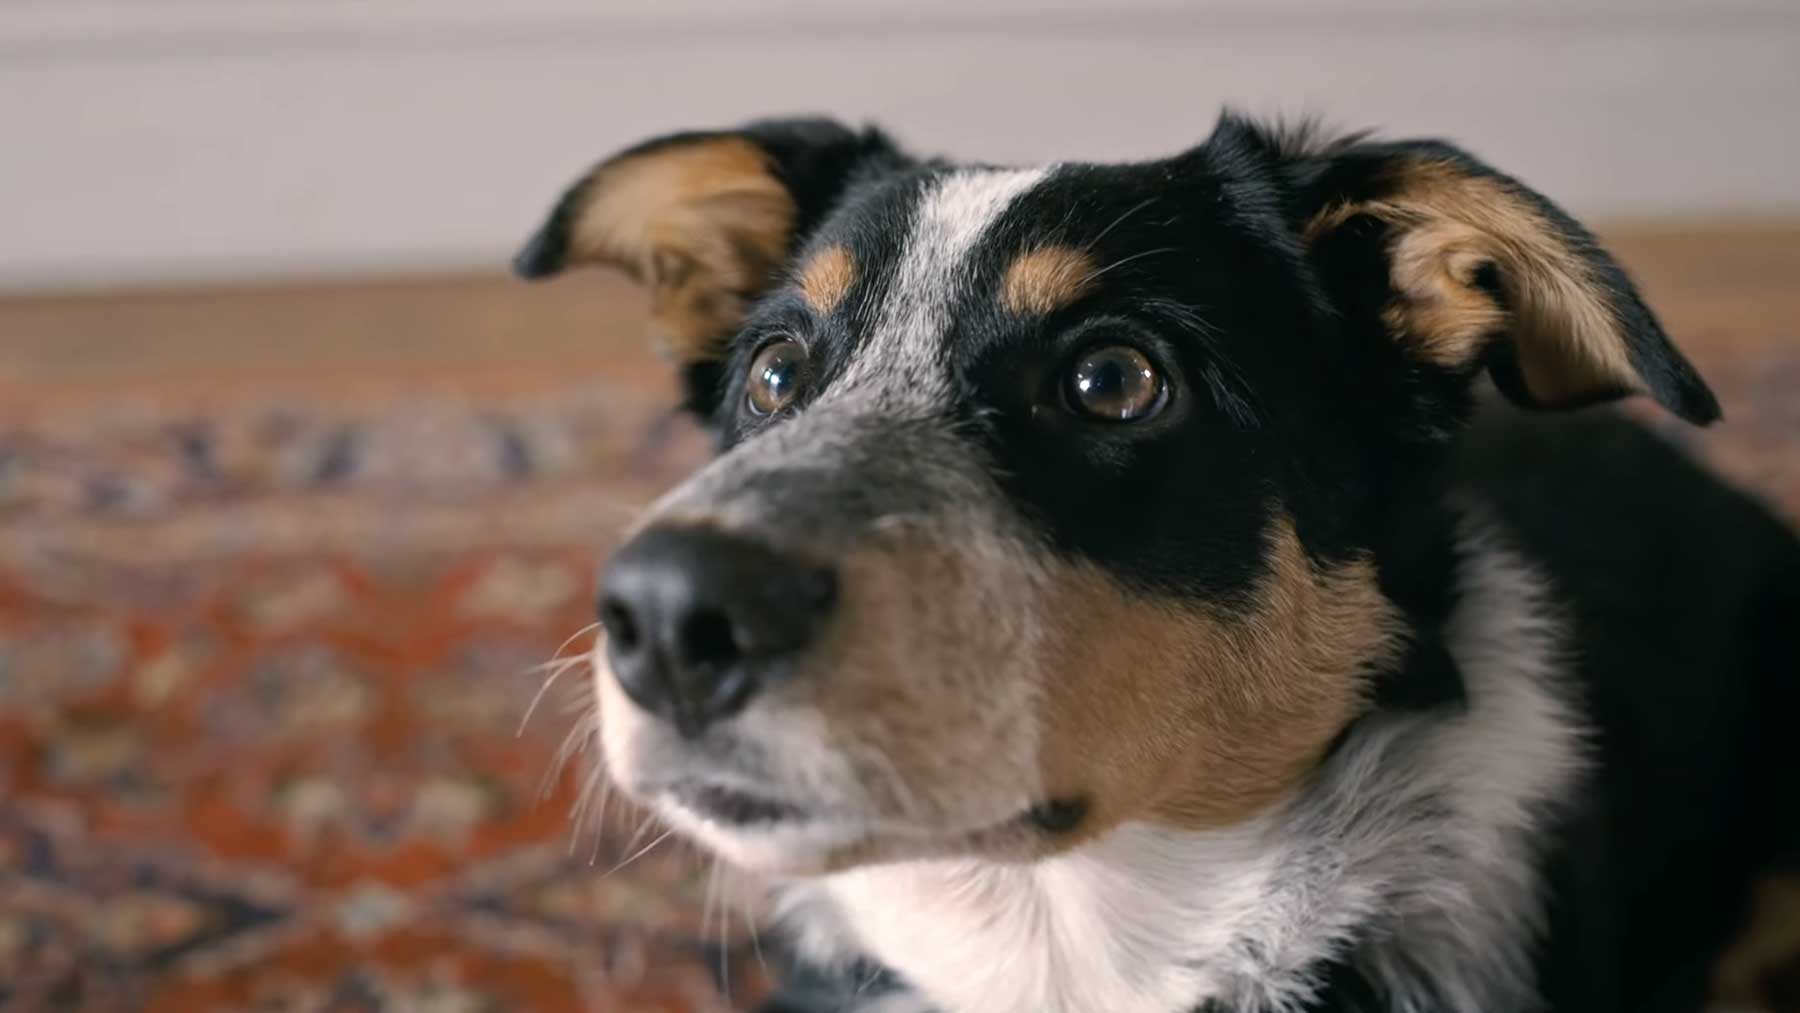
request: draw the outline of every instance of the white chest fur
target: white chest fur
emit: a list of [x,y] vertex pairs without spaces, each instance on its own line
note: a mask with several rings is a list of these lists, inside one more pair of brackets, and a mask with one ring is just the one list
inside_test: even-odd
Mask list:
[[854,872],[831,879],[826,890],[843,910],[856,913],[854,931],[867,950],[897,967],[922,991],[950,1010],[1016,1011],[1173,1010],[1218,989],[1207,968],[1186,963],[1193,956],[1227,948],[1238,926],[1269,893],[1274,861],[1259,851],[1254,830],[1198,836],[1134,823],[1079,851],[1030,866],[932,861]]
[[1366,719],[1302,794],[1258,820],[1228,830],[1199,833],[1131,823],[1069,854],[1029,866],[968,862],[923,862],[868,868],[788,887],[782,901],[806,951],[819,960],[867,955],[900,973],[921,994],[914,1008],[966,1013],[1183,1013],[1212,998],[1244,1013],[1285,1013],[1312,996],[1320,963],[1343,956],[1384,987],[1395,1010],[1489,1011],[1530,1005],[1529,943],[1540,913],[1534,830],[1551,803],[1564,796],[1581,767],[1580,726],[1557,687],[1558,631],[1538,578],[1489,535],[1472,528],[1464,543],[1463,599],[1446,632],[1464,676],[1469,707],[1459,712]]

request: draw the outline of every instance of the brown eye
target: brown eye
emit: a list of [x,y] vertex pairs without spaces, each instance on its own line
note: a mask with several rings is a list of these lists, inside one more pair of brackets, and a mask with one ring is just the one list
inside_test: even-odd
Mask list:
[[1069,403],[1080,413],[1099,420],[1120,422],[1141,420],[1159,411],[1165,399],[1165,385],[1161,375],[1144,354],[1129,346],[1111,345],[1096,348],[1083,354],[1074,364],[1067,378]]
[[774,414],[789,406],[800,392],[804,377],[805,352],[803,346],[794,339],[781,339],[764,346],[755,356],[750,367],[746,390],[746,401],[752,413],[763,416]]

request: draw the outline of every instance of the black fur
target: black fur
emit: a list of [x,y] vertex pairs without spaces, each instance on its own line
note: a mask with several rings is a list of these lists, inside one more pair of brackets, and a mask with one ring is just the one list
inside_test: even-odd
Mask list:
[[[1550,848],[1551,915],[1540,954],[1540,987],[1549,1009],[1589,1012],[1699,1009],[1710,959],[1742,914],[1747,876],[1796,848],[1794,763],[1780,731],[1796,708],[1795,654],[1800,552],[1789,530],[1637,427],[1602,410],[1547,416],[1496,408],[1476,416],[1473,377],[1411,362],[1378,320],[1388,298],[1381,223],[1356,219],[1307,252],[1297,238],[1303,220],[1333,202],[1378,195],[1380,172],[1395,156],[1430,153],[1523,194],[1593,267],[1630,338],[1630,357],[1656,399],[1692,422],[1717,419],[1717,401],[1673,347],[1620,268],[1579,225],[1538,194],[1441,142],[1321,143],[1276,134],[1228,117],[1208,144],[1163,163],[1064,168],[1017,203],[997,230],[987,277],[975,280],[947,347],[965,387],[958,402],[1017,499],[1036,515],[1053,545],[1163,592],[1231,597],[1261,573],[1260,536],[1277,508],[1293,515],[1307,550],[1326,559],[1373,552],[1385,592],[1406,611],[1415,635],[1407,658],[1380,686],[1376,707],[1460,707],[1462,686],[1438,632],[1453,605],[1449,493],[1488,504],[1568,600],[1599,762]],[[1152,425],[1127,428],[1031,416],[1076,348],[1100,340],[1132,342],[1183,381],[1173,408]],[[866,182],[822,228],[868,269],[836,320],[800,322],[821,348],[821,389],[855,344],[854,308],[879,296],[923,169]],[[1010,320],[988,296],[1008,253],[1051,241],[1089,247],[1110,270],[1094,296],[1042,322]],[[1369,1013],[1386,1008],[1378,987],[1346,963],[1330,969],[1317,1013]],[[1482,363],[1509,398],[1530,404],[1504,343]],[[759,328],[794,327],[796,307],[778,299],[753,316],[742,349],[754,347]],[[728,445],[744,431],[729,397],[719,423]],[[822,1009],[845,998],[811,985]]]
[[[1305,550],[1321,562],[1369,556],[1412,632],[1405,660],[1381,677],[1373,707],[1419,711],[1463,707],[1463,684],[1441,633],[1454,605],[1454,501],[1479,502],[1549,579],[1575,633],[1570,664],[1598,762],[1546,837],[1550,914],[1538,952],[1538,985],[1549,1009],[1593,1013],[1699,1009],[1710,960],[1741,916],[1752,873],[1800,857],[1799,778],[1785,727],[1800,705],[1800,543],[1760,505],[1720,484],[1663,442],[1602,408],[1551,415],[1477,403],[1483,373],[1512,401],[1531,406],[1506,340],[1463,369],[1440,368],[1410,354],[1387,329],[1389,228],[1371,216],[1355,217],[1307,246],[1305,224],[1330,206],[1382,197],[1397,160],[1429,156],[1525,200],[1588,267],[1623,332],[1630,360],[1654,400],[1696,424],[1719,418],[1718,401],[1673,346],[1618,264],[1553,203],[1452,146],[1264,129],[1228,114],[1208,142],[1170,159],[1133,165],[1061,167],[1012,204],[984,241],[942,349],[958,421],[1045,545],[1155,593],[1241,603],[1267,569],[1264,535],[1279,516],[1291,517]],[[802,209],[795,256],[829,242],[847,247],[858,269],[852,291],[823,318],[783,286],[754,306],[726,361],[690,367],[690,400],[729,447],[780,419],[757,418],[741,408],[747,360],[773,335],[801,335],[811,352],[809,391],[829,390],[869,331],[868,310],[888,295],[920,196],[943,166],[905,158],[883,136],[816,121],[756,123],[745,132],[768,153]],[[1141,425],[1101,425],[1056,409],[1063,373],[1077,352],[1118,341],[1143,351],[1171,381],[1169,408]],[[1039,321],[1004,312],[992,294],[1018,250],[1050,243],[1085,248],[1104,269],[1080,301]],[[770,1010],[830,1009],[902,983],[860,968],[841,981],[807,973]],[[1346,962],[1326,969],[1317,1013],[1372,1013],[1387,1007],[1379,986]],[[797,486],[789,494],[802,523],[828,523],[831,510],[881,510],[903,484],[869,491],[869,504],[838,504]],[[568,222],[560,209],[521,255],[520,271],[534,274],[560,257]]]
[[1599,763],[1564,828],[1551,864],[1553,909],[1542,983],[1558,1009],[1694,1010],[1702,1004],[1712,955],[1741,920],[1746,872],[1771,867],[1792,846],[1797,780],[1790,734],[1800,672],[1791,662],[1800,614],[1793,607],[1800,555],[1792,534],[1753,501],[1722,485],[1660,440],[1609,412],[1595,411],[1560,417],[1504,413],[1469,431],[1452,463],[1454,481],[1495,510],[1519,545],[1545,568],[1568,608]]

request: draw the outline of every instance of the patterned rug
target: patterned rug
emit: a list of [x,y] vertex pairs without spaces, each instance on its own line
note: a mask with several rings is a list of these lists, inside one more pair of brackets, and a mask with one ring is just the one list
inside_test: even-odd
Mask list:
[[[523,721],[549,660],[582,652],[594,567],[620,523],[701,456],[698,436],[665,413],[665,394],[636,358],[627,370],[540,371],[528,384],[420,384],[399,369],[359,385],[281,381],[248,371],[219,382],[69,393],[16,384],[0,402],[0,1010],[170,1011],[493,1010],[705,1011],[738,1008],[768,986],[759,951],[729,899],[709,897],[706,867],[675,842],[631,833],[637,820],[614,804],[597,834],[592,803],[573,821],[589,766],[558,762],[583,687],[569,676]],[[1756,358],[1704,361],[1726,403],[1730,424],[1693,442],[1736,477],[1800,509],[1800,348]]]
[[[11,409],[0,447],[0,1008],[11,1010],[723,1010],[721,972],[742,997],[764,978],[741,938],[742,922],[706,924],[696,863],[671,842],[647,851],[627,833],[598,836],[569,818],[587,765],[555,763],[582,686],[570,676],[519,730],[548,658],[581,653],[595,563],[617,524],[696,456],[698,442],[641,395],[579,381],[514,397],[387,396],[360,404],[324,395],[273,405],[253,396],[150,399],[63,411]],[[628,831],[634,820],[614,806],[610,821]]]

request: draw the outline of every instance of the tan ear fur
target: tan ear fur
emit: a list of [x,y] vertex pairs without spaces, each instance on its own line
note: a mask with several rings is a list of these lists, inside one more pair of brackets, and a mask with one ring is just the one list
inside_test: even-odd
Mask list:
[[705,135],[680,139],[614,158],[572,188],[545,231],[559,224],[562,232],[560,256],[527,274],[547,274],[573,264],[597,262],[620,268],[650,287],[653,335],[663,352],[683,364],[714,358],[741,318],[746,303],[764,289],[785,259],[798,214],[793,198],[771,170],[769,158],[755,143],[735,135]]
[[[1562,230],[1526,198],[1500,179],[1475,175],[1448,161],[1424,159],[1399,163],[1384,180],[1380,198],[1339,203],[1312,219],[1303,235],[1309,244],[1354,217],[1369,215],[1393,229],[1389,273],[1398,297],[1383,314],[1396,335],[1423,361],[1448,368],[1468,367],[1496,340],[1511,335],[1521,378],[1534,400],[1547,407],[1574,405],[1648,388],[1633,366],[1620,319],[1608,303],[1606,284]],[[1482,273],[1490,268],[1504,298],[1498,299],[1479,282]]]

